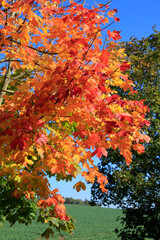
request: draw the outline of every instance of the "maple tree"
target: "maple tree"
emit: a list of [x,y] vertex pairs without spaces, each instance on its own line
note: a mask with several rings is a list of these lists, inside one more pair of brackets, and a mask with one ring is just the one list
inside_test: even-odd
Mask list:
[[[100,158],[102,154],[106,156],[109,148],[118,149],[129,165],[132,159],[132,148],[140,153],[145,151],[141,142],[149,141],[149,137],[141,130],[144,125],[150,125],[145,118],[147,110],[143,100],[138,101],[122,99],[112,87],[120,87],[124,92],[129,90],[130,94],[134,93],[132,80],[125,74],[125,70],[129,68],[129,64],[125,60],[124,52],[116,47],[116,42],[112,43],[102,49],[102,33],[113,23],[109,23],[109,19],[113,17],[113,21],[119,21],[119,18],[115,17],[116,9],[111,10],[107,4],[100,4],[96,7],[89,9],[79,2],[65,2],[58,0],[53,1],[31,0],[24,0],[14,1],[0,0],[0,33],[1,65],[0,70],[1,74],[0,107],[0,154],[1,202],[5,206],[0,215],[5,216],[8,221],[12,223],[16,222],[29,223],[39,210],[38,221],[47,222],[52,227],[72,232],[73,226],[73,220],[66,212],[63,199],[57,189],[51,190],[47,176],[68,181],[80,174],[88,181],[93,183],[96,176],[102,191],[107,191],[105,187],[107,180],[94,164],[92,157],[96,155]],[[120,32],[115,30],[111,33],[108,29],[108,41],[121,39]],[[78,191],[85,190],[85,183],[80,181],[73,186]],[[52,228],[48,228],[43,235],[47,238],[54,233]]]

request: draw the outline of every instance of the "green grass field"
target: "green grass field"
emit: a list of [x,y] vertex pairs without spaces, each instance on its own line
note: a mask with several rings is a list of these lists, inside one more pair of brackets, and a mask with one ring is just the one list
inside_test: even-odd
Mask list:
[[[76,228],[72,236],[69,236],[67,233],[63,234],[65,236],[65,240],[71,240],[69,239],[80,240],[80,239],[87,240],[116,240],[118,239],[115,233],[114,234],[114,229],[121,225],[116,220],[117,217],[122,214],[121,210],[87,206],[75,205],[66,205],[69,214],[76,219],[77,223],[76,224]],[[12,228],[6,223],[0,230],[0,240],[39,240],[40,238],[39,233],[42,233],[46,227],[44,225],[33,222],[33,224],[28,226],[22,226],[24,225],[15,224]],[[56,233],[54,239],[60,239]]]

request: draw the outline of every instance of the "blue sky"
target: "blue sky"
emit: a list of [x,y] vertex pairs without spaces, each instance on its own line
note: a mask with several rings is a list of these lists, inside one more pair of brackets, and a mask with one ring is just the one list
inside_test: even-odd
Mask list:
[[[155,25],[157,30],[160,30],[160,15],[159,11],[160,7],[160,0],[112,0],[111,4],[110,6],[112,10],[116,8],[119,12],[115,15],[120,18],[120,22],[113,24],[109,31],[114,30],[121,31],[121,36],[123,41],[127,41],[132,36],[134,36],[141,40],[142,37],[146,37],[153,33],[152,26]],[[83,177],[78,177],[77,179],[71,182],[65,183],[64,181],[56,182],[53,177],[50,180],[51,188],[58,188],[62,196],[67,197],[72,197],[76,199],[79,198],[84,200],[85,198],[89,200],[91,195],[90,192],[91,184],[86,184],[86,191],[81,191],[78,193],[73,189],[73,185],[78,181],[84,181]],[[86,3],[89,7],[93,5],[95,1],[91,0],[86,0]],[[104,4],[108,0],[98,0],[95,2]],[[95,157],[96,164],[98,163],[98,159]]]
[[[152,27],[155,23],[157,27],[157,30],[160,30],[160,11],[159,13],[160,5],[160,0],[151,0],[153,1],[147,0],[112,0],[112,1],[110,5],[111,10],[116,8],[118,10],[117,17],[119,17],[121,22],[113,24],[110,28],[110,30],[116,30],[121,31],[121,34],[122,40],[127,41],[131,36],[135,36],[140,39],[140,38],[149,36],[153,31],[152,32]],[[107,2],[107,0],[96,0],[97,3],[101,3],[103,4]],[[86,4],[88,1],[88,4],[93,5],[94,0],[90,1],[86,0]]]

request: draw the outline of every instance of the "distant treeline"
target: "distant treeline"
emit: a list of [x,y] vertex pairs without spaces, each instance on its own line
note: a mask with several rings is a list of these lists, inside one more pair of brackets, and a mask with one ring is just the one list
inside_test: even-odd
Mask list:
[[69,204],[82,205],[90,205],[90,200],[89,202],[86,198],[84,201],[80,199],[75,199],[67,197],[63,199],[65,199],[65,204]]

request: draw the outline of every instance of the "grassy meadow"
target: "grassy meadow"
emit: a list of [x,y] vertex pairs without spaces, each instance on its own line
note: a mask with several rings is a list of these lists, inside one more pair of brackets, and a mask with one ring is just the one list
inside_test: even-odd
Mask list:
[[[117,217],[122,214],[120,209],[110,209],[106,208],[96,207],[77,205],[66,205],[69,214],[76,219],[77,223],[76,222],[76,227],[72,236],[71,236],[66,233],[62,233],[64,237],[59,237],[56,233],[54,239],[63,239],[68,240],[72,239],[77,240],[83,239],[84,240],[117,240],[117,237],[114,231],[116,227],[120,226],[120,223],[116,221]],[[0,229],[0,240],[40,240],[39,232],[40,233],[44,232],[45,226],[39,223],[33,222],[33,224],[28,226],[21,225],[16,223],[12,228],[7,223],[2,227]]]

